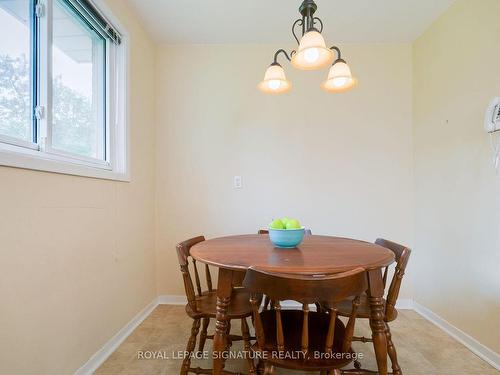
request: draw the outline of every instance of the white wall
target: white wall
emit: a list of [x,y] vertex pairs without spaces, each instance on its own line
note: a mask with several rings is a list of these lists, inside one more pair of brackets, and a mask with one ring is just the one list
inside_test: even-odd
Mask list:
[[155,58],[153,45],[132,14],[120,0],[110,0],[109,5],[131,34],[131,74],[130,91],[132,183],[116,182],[4,167],[0,167],[0,373],[20,375],[70,375],[83,364],[135,315],[156,297],[154,270],[154,81]]
[[[288,76],[294,85],[293,92],[283,96],[265,96],[256,87],[278,46],[264,45],[203,45],[161,46],[158,51],[157,70],[157,273],[159,294],[183,294],[182,284],[175,252],[175,243],[195,235],[203,234],[208,237],[239,233],[254,233],[275,217],[286,215],[298,218],[315,233],[348,236],[372,241],[380,235],[407,244],[412,244],[413,214],[412,210],[413,164],[411,97],[411,45],[398,44],[394,45],[343,45],[343,54],[360,80],[360,86],[350,93],[334,95],[323,92],[319,86],[328,72],[299,72],[284,64]],[[234,190],[232,185],[235,174],[243,177],[243,190]],[[403,295],[409,295],[407,282]]]
[[500,25],[498,21],[500,2],[496,0],[458,0],[414,45],[414,106],[416,181],[416,242],[410,265],[414,274],[415,299],[490,348],[500,353],[500,331],[498,327],[500,311],[500,176],[494,174],[489,139],[483,129],[484,112],[491,97],[500,95]]

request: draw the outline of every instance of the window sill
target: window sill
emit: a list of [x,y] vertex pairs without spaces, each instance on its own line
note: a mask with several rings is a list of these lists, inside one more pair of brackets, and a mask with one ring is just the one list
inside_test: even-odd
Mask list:
[[2,144],[0,144],[0,166],[4,166],[41,171],[101,179],[129,182],[131,181],[129,172],[123,172],[86,165],[78,162],[74,162],[57,155],[46,154],[33,150],[25,149],[20,151],[18,147]]

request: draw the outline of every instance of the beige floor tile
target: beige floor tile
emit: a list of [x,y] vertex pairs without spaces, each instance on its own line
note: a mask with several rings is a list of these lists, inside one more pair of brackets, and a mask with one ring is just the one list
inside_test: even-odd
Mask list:
[[[172,354],[184,350],[193,321],[185,315],[184,307],[160,305],[150,315],[122,344],[94,374],[99,375],[174,375],[179,373],[182,360],[172,358]],[[413,311],[406,310],[400,312],[398,319],[391,324],[393,340],[397,348],[400,365],[406,375],[447,375],[466,374],[498,375],[500,373],[442,331]],[[371,344],[354,343],[355,350],[363,353],[365,357],[361,362],[364,368],[377,368]],[[226,365],[227,370],[249,372],[245,360],[229,360]],[[369,322],[357,320],[356,335],[370,336]],[[193,360],[193,365],[207,368],[211,366],[211,360]],[[301,372],[277,369],[275,375],[301,375]],[[140,359],[141,352],[144,357],[154,352],[158,358]],[[235,333],[239,332],[239,323],[234,322],[232,328]],[[232,350],[241,349],[241,343],[235,343]],[[207,340],[206,350],[211,350],[211,340]],[[213,332],[215,323],[211,322],[208,332]]]

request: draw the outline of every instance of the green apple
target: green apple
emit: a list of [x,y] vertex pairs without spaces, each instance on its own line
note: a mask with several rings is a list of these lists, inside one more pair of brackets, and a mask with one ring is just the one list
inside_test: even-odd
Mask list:
[[283,217],[282,219],[281,217],[281,221],[282,223],[284,228],[286,228],[287,223],[290,219],[287,217]]
[[287,221],[286,228],[287,229],[300,229],[301,227],[301,225],[299,221],[295,219],[290,219]]
[[270,229],[285,229],[285,228],[281,220],[280,219],[276,219],[272,221],[269,226]]

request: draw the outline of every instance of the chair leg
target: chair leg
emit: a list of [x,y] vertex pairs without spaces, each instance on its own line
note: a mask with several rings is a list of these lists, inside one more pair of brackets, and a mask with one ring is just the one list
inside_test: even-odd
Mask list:
[[196,344],[196,339],[199,331],[201,319],[195,319],[193,322],[191,331],[191,335],[188,341],[188,343],[186,349],[186,356],[183,361],[180,373],[181,375],[185,375],[188,374],[190,368],[191,360],[191,356],[190,354],[195,350]]
[[388,324],[386,321],[385,326],[385,331],[387,343],[387,349],[389,357],[391,361],[393,373],[393,375],[403,375],[402,371],[398,363],[396,349],[392,341],[392,335]]
[[202,321],[202,327],[200,335],[199,346],[198,350],[199,352],[203,352],[207,337],[207,333],[208,327],[210,320],[209,318],[203,318]]
[[[230,337],[231,325],[231,320],[228,319],[226,325],[227,323],[226,335],[226,339],[225,346],[224,346],[226,351],[229,351],[231,346],[232,346],[232,341]],[[226,358],[227,357],[223,356],[222,361],[222,368],[224,368],[226,360]]]
[[251,347],[250,338],[249,327],[247,323],[246,318],[242,318],[241,321],[241,328],[244,345],[244,349],[246,353],[246,357],[249,365],[249,372],[254,375],[256,374],[256,370],[255,365],[253,359],[251,355]]

